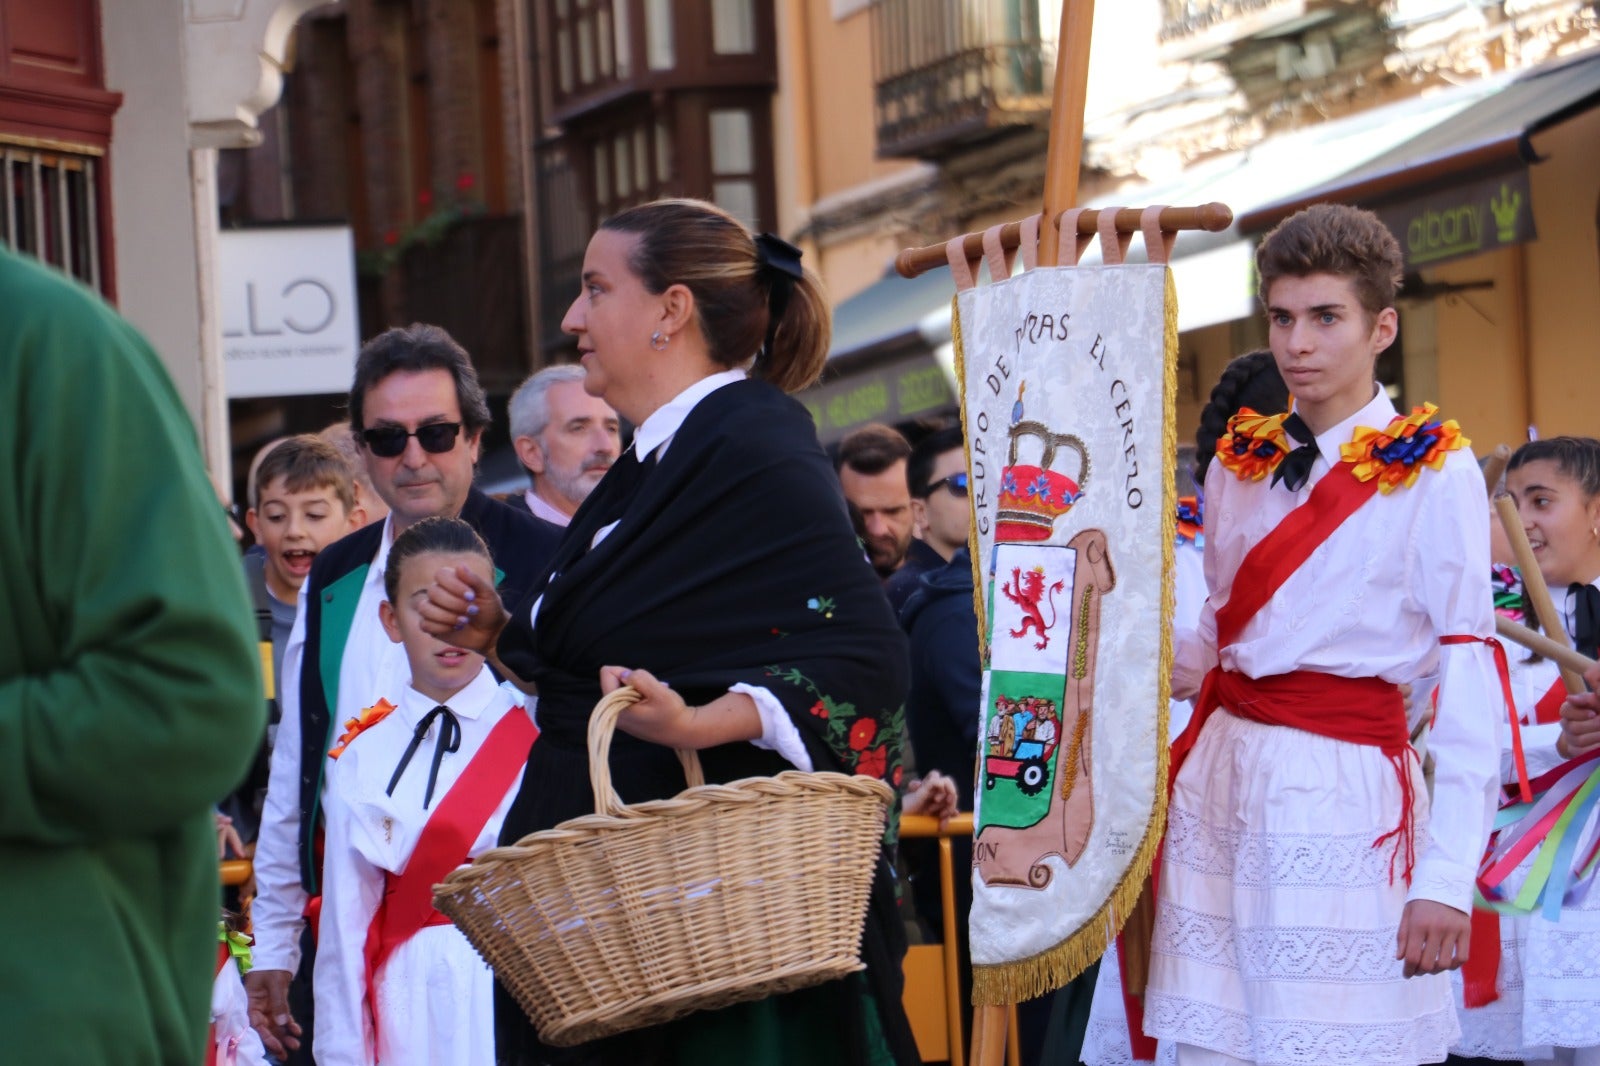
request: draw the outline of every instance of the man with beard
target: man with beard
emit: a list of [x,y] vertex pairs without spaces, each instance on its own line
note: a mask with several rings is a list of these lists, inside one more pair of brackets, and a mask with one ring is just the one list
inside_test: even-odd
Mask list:
[[865,533],[864,546],[872,565],[882,579],[887,579],[904,564],[912,539],[912,509],[907,476],[907,461],[911,452],[909,444],[901,434],[889,426],[873,423],[862,427],[847,435],[839,445],[837,466],[841,487],[846,500],[860,512]]
[[556,525],[565,526],[620,453],[619,417],[608,404],[584,391],[585,370],[573,364],[548,367],[531,376],[514,393],[508,405],[510,428],[517,455],[534,480],[531,488],[507,499],[508,503]]
[[309,1060],[311,1033],[307,959],[290,1004],[291,979],[311,945],[303,935],[308,917],[314,930],[319,904],[322,801],[327,753],[338,730],[361,716],[375,695],[397,703],[411,673],[404,650],[384,633],[378,616],[390,548],[399,534],[429,516],[459,517],[474,528],[491,549],[503,598],[517,603],[544,568],[561,534],[554,526],[493,500],[472,487],[473,472],[490,411],[469,356],[444,330],[426,324],[392,329],[367,342],[358,355],[349,401],[350,424],[361,444],[364,466],[391,513],[320,551],[300,592],[297,617],[283,660],[282,715],[272,755],[269,784],[254,861],[258,892],[253,906],[254,966],[245,976],[251,1020],[269,1053],[292,1064]]

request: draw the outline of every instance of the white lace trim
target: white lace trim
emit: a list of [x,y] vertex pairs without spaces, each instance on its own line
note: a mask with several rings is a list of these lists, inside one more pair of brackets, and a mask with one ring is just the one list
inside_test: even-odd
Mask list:
[[1209,1003],[1165,994],[1152,994],[1147,1000],[1145,1028],[1165,1041],[1180,1041],[1238,1057],[1265,1066],[1413,1066],[1417,1063],[1442,1060],[1458,1032],[1453,1011],[1446,1007],[1412,1020],[1365,1024],[1350,1022],[1336,1024],[1298,1019],[1256,1018]]
[[1260,833],[1214,826],[1193,812],[1175,806],[1170,809],[1164,861],[1206,876],[1230,879],[1236,888],[1347,888],[1389,885],[1391,848],[1372,845],[1383,829],[1335,835]]

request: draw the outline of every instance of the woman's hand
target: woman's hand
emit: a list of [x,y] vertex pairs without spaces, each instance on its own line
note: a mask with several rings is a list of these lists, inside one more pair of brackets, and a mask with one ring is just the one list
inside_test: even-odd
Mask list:
[[679,742],[693,724],[694,712],[677,693],[646,670],[631,670],[618,666],[604,666],[600,671],[601,694],[608,695],[624,685],[630,685],[640,693],[641,699],[623,712],[618,721],[618,728],[631,735],[647,741],[672,747],[689,747]]
[[419,606],[423,630],[456,646],[487,655],[494,647],[510,618],[494,586],[466,566],[439,569],[425,599]]
[[937,818],[942,826],[959,812],[959,792],[953,780],[935,770],[922,777],[911,781],[907,786],[903,802],[903,813],[911,815],[925,815]]
[[226,860],[230,849],[236,857],[246,857],[246,848],[238,832],[234,826],[231,817],[218,811],[214,812],[219,860]]
[[657,679],[648,670],[605,665],[600,672],[601,693],[607,695],[624,685],[631,685],[642,698],[621,714],[617,724],[619,729],[642,740],[682,750],[698,750],[723,744],[757,739],[763,734],[761,719],[754,700],[748,695],[730,692],[701,707],[692,707],[665,682]]

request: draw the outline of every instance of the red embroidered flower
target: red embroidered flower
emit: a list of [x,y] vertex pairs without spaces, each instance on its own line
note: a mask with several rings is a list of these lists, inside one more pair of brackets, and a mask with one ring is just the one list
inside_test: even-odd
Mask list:
[[875,720],[868,718],[863,718],[858,720],[851,726],[849,734],[849,743],[851,748],[856,751],[864,751],[872,742],[876,736],[877,726]]
[[885,745],[868,751],[863,751],[859,757],[855,770],[856,774],[878,778],[882,778],[887,768],[887,749]]
[[810,713],[826,720],[829,716],[829,712],[824,702],[819,699],[810,709]]
[[897,789],[901,785],[903,778],[903,767],[896,766],[891,776],[891,782]]

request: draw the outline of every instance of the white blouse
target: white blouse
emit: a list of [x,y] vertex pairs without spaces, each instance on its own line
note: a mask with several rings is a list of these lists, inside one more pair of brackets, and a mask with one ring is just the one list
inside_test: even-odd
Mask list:
[[[1441,470],[1424,469],[1411,487],[1376,495],[1342,523],[1242,629],[1237,642],[1221,652],[1222,667],[1258,678],[1304,669],[1353,678],[1375,676],[1397,684],[1438,677],[1438,711],[1428,742],[1437,765],[1427,844],[1421,851],[1409,897],[1434,900],[1467,912],[1471,906],[1474,878],[1494,815],[1506,713],[1491,648],[1480,643],[1440,646],[1440,636],[1459,634],[1489,637],[1494,634],[1484,481],[1469,449],[1449,453]],[[1295,508],[1304,504],[1358,426],[1385,428],[1397,414],[1381,388],[1372,401],[1350,418],[1315,437],[1319,455],[1309,480],[1299,491],[1238,478],[1220,462],[1212,463],[1206,482],[1205,569],[1209,595],[1196,630],[1175,634],[1174,697],[1193,696],[1208,669],[1217,664],[1216,608],[1229,602],[1236,573],[1247,552]]]

